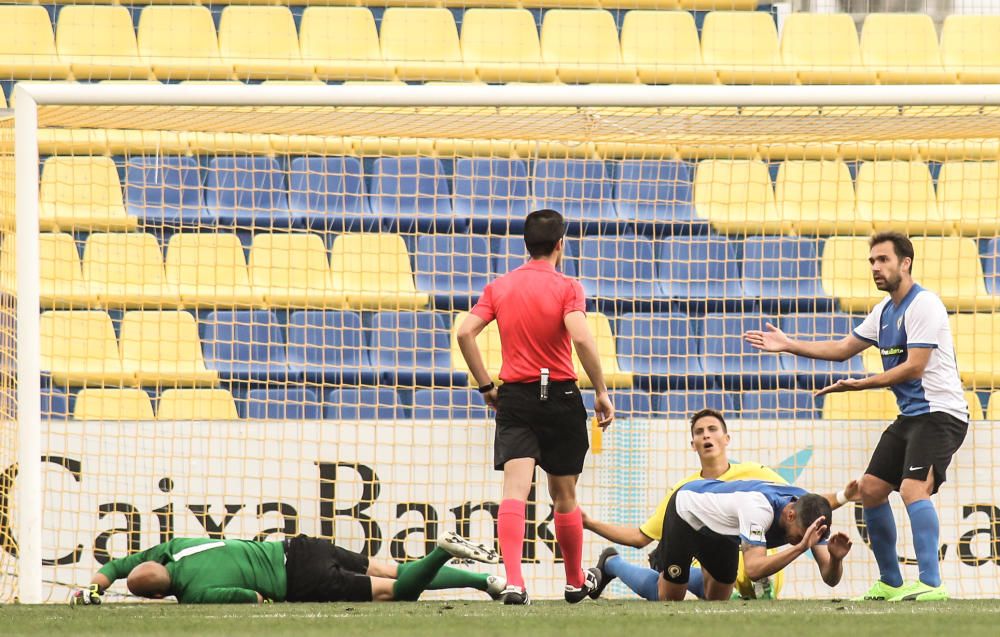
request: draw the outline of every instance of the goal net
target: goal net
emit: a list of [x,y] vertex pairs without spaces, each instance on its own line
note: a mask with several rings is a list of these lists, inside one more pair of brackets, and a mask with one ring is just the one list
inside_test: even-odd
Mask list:
[[[0,118],[0,601],[60,601],[105,562],[177,536],[274,539],[306,532],[386,560],[422,557],[442,531],[454,529],[475,541],[494,542],[501,477],[491,469],[493,427],[456,345],[455,332],[487,282],[524,263],[523,219],[534,208],[555,208],[570,222],[562,271],[580,280],[618,417],[603,437],[596,431],[579,492],[583,508],[594,518],[635,527],[645,522],[672,484],[699,468],[685,418],[703,406],[720,409],[730,422],[730,459],[768,464],[789,482],[826,493],[859,476],[896,406],[887,390],[813,398],[813,391],[839,379],[882,371],[877,351],[837,364],[756,353],[742,343],[742,333],[771,324],[805,340],[843,338],[881,297],[870,279],[867,239],[875,230],[902,230],[914,238],[916,281],[943,297],[974,423],[939,496],[944,581],[956,597],[1000,595],[1000,492],[996,486],[1000,367],[1000,93],[992,87],[717,87],[71,86],[21,84],[15,93],[16,117]],[[783,597],[845,596],[865,591],[876,572],[858,507],[837,511],[833,525],[856,540],[841,585],[831,593],[803,559],[785,571]],[[561,596],[564,574],[543,479],[528,507],[525,566],[533,596]],[[500,374],[499,337],[493,325],[479,338],[492,375]],[[902,558],[914,562],[907,517],[896,501]],[[605,543],[588,534],[584,562],[594,561]]]

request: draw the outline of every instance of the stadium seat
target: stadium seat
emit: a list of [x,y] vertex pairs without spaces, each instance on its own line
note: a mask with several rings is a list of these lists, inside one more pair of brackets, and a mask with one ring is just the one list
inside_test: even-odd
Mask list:
[[701,50],[703,62],[716,70],[719,80],[725,84],[792,84],[796,82],[796,72],[782,61],[774,19],[767,12],[746,12],[714,11],[706,15],[701,33]]
[[[482,355],[484,364],[493,382],[499,382],[499,375],[502,365],[502,354],[499,330],[496,321],[491,321],[477,337],[476,341]],[[451,368],[456,372],[465,374],[469,385],[476,386],[476,382],[465,361],[458,344],[457,335],[462,323],[469,314],[466,312],[459,312],[453,318],[450,337]]]
[[1000,387],[1000,314],[985,313],[953,314],[949,318],[952,335],[955,341],[955,351],[959,373],[966,387],[988,389]]
[[369,201],[373,213],[382,218],[383,229],[407,233],[412,232],[447,231],[462,232],[467,228],[468,219],[455,216],[452,209],[447,176],[440,160],[429,157],[379,157],[374,163],[369,192]]
[[855,24],[851,15],[847,13],[826,14],[820,13],[796,12],[787,16],[782,29],[781,40],[782,61],[785,65],[794,69],[801,84],[874,84],[877,80],[876,73],[863,65],[861,51]]
[[332,244],[331,267],[334,289],[346,295],[349,307],[353,309],[419,309],[427,306],[429,297],[415,288],[408,252],[402,237],[394,234],[371,234],[349,233],[338,236]]
[[823,397],[822,417],[826,420],[870,420],[888,422],[894,421],[899,413],[895,397],[891,391],[887,389],[853,392],[833,393]]
[[351,387],[332,389],[327,392],[324,407],[324,418],[328,420],[342,420],[346,421],[359,420],[395,420],[402,419],[408,416],[404,407],[400,404],[398,394],[393,388],[387,387]]
[[938,294],[949,311],[989,311],[1000,306],[1000,298],[990,295],[985,286],[985,277],[976,242],[972,238],[949,237],[912,237],[915,255],[915,279],[924,287]]
[[533,209],[550,208],[560,211],[564,215],[571,232],[586,234],[596,233],[610,226],[617,226],[619,220],[614,205],[612,189],[613,181],[606,176],[604,163],[600,161],[569,159],[540,159],[534,162],[533,190],[534,198]]
[[970,162],[956,161],[942,163],[938,177],[937,202],[942,215],[947,219],[954,219],[958,230],[962,234],[975,237],[1000,235],[1000,216],[997,212],[1000,208],[1000,162]]
[[[781,354],[781,368],[797,375],[798,387],[809,389],[819,389],[845,378],[863,376],[866,372],[861,358],[856,356],[842,362],[811,359],[785,354]],[[791,337],[796,339],[808,341],[838,340],[850,334],[860,321],[855,317],[838,313],[804,313],[781,316],[775,325]]]
[[124,371],[128,374],[134,374],[139,384],[150,386],[213,386],[218,380],[218,374],[206,367],[202,354],[197,322],[190,313],[182,311],[128,311],[123,317],[120,329],[121,351]]
[[237,235],[233,233],[179,233],[172,236],[168,242],[165,263],[165,273],[168,284],[176,287],[184,303],[194,306],[246,306],[263,304],[264,298],[256,294],[251,285],[243,248]]
[[58,15],[55,38],[56,47],[61,61],[70,65],[75,80],[117,79],[150,79],[151,71],[149,65],[140,57],[132,17],[127,8],[120,6],[100,6],[72,5],[63,7]]
[[736,401],[738,397],[731,393],[722,391],[715,388],[710,388],[703,390],[676,390],[658,394],[653,394],[653,410],[655,415],[666,418],[686,421],[696,412],[706,408],[716,409],[726,415],[736,412]]
[[[81,272],[78,251],[72,235],[65,233],[40,233],[39,238],[39,283],[38,287],[40,302],[43,307],[59,309],[77,307],[85,307],[96,301],[96,297],[87,284]],[[0,250],[3,265],[2,284],[3,290],[16,296],[17,291],[16,270],[16,238],[14,233],[5,234]]]
[[476,233],[523,233],[524,219],[528,212],[528,179],[526,165],[522,160],[485,158],[460,158],[455,161],[453,206],[455,216],[462,219],[469,219],[472,231]]
[[964,395],[968,404],[970,416],[970,421],[980,421],[984,419],[984,409],[978,393],[974,391],[965,391]]
[[694,207],[699,217],[708,220],[717,231],[728,234],[780,234],[791,228],[778,214],[770,175],[765,164],[758,160],[742,160],[710,159],[698,162],[694,182]]
[[703,387],[706,380],[701,366],[700,337],[701,321],[685,314],[649,313],[624,314],[617,322],[617,359],[621,370],[633,373],[637,386],[656,391],[671,391],[678,388],[694,388]]
[[489,417],[489,412],[485,405],[482,397],[475,389],[422,389],[414,392],[413,397],[412,417],[416,420],[482,420]]
[[946,70],[956,74],[959,82],[969,84],[993,84],[1000,83],[1000,38],[995,37],[1000,31],[1000,16],[992,15],[956,15],[945,17],[941,33],[941,56]]
[[983,243],[982,252],[982,262],[984,271],[986,288],[992,294],[996,296],[1000,296],[1000,238],[995,238],[987,240]]
[[996,421],[1000,421],[1000,390],[991,394],[987,408],[986,415],[986,420]]
[[335,288],[328,261],[326,245],[321,235],[308,233],[289,233],[275,234],[265,233],[254,235],[250,253],[248,270],[254,295],[262,298],[271,307],[312,307],[339,308],[346,305],[346,296]]
[[220,379],[282,382],[295,379],[286,357],[285,339],[282,326],[273,312],[257,310],[253,311],[211,311],[200,322],[200,335],[207,367],[218,372]]
[[110,316],[104,311],[67,310],[44,312],[40,318],[41,370],[50,376],[55,384],[63,386],[134,384],[134,376],[124,372],[117,340]]
[[148,6],[141,11],[138,26],[138,51],[144,62],[150,66],[157,79],[164,81],[197,79],[210,80],[231,78],[234,68],[221,60],[215,25],[210,10],[202,6]]
[[446,314],[431,312],[379,312],[372,317],[367,339],[371,349],[372,364],[376,368],[381,382],[391,385],[416,386],[463,386],[468,381],[462,370],[453,371],[450,359],[449,334]]
[[238,420],[239,417],[231,391],[224,389],[174,389],[166,389],[160,396],[158,403],[156,417],[157,421],[197,421]]
[[40,188],[40,222],[43,230],[60,229],[91,230],[129,230],[137,227],[137,219],[126,214],[123,201],[121,185],[115,164],[110,157],[64,156],[51,156],[45,159],[42,169]]
[[840,236],[827,238],[824,242],[821,257],[821,278],[824,292],[828,295],[836,298],[841,310],[849,312],[866,312],[885,297],[885,293],[878,290],[873,281],[869,261],[870,250],[866,237]]
[[366,7],[336,7],[308,6],[302,14],[299,38],[301,54],[304,61],[314,66],[317,76],[322,80],[363,80],[378,79],[391,80],[394,76],[394,69],[392,65],[383,61],[375,21],[370,9]]
[[274,158],[255,156],[237,156],[233,157],[218,157],[211,159],[206,170],[206,209],[223,225],[260,229],[288,227],[292,221],[288,203],[285,173]]
[[395,67],[397,77],[402,80],[474,80],[476,76],[476,67],[464,64],[458,33],[452,13],[444,8],[399,8],[394,7],[386,10],[382,18],[380,31],[382,55],[386,63]]
[[[884,368],[881,357],[880,350],[873,346],[863,351],[861,355],[862,365],[866,373],[873,374],[884,372]],[[862,319],[859,316],[855,321],[855,326],[860,324]]]
[[664,227],[685,227],[695,220],[692,199],[693,166],[690,162],[649,160],[625,160],[618,164],[615,201],[619,217],[625,222],[635,222],[637,234],[659,234]]
[[629,235],[623,235],[618,237],[603,237],[587,238],[580,241],[574,252],[578,252],[579,278],[588,299],[595,300],[603,312],[614,313],[620,308],[629,310],[643,308],[661,309],[655,301],[659,291],[656,276],[655,246],[651,239]]
[[288,323],[288,360],[290,368],[309,383],[328,384],[375,384],[376,373],[371,364],[365,344],[360,316],[354,312],[340,311],[298,311],[291,314]]
[[[617,348],[614,334],[607,316],[599,312],[588,312],[586,317],[591,333],[594,337],[606,385],[610,388],[629,388],[633,386],[633,373],[620,369],[617,356]],[[574,348],[574,365],[579,381],[579,386],[583,388],[591,388],[592,384],[583,367]]]
[[479,236],[459,235],[431,235],[418,237],[415,251],[416,288],[429,295],[438,309],[469,309],[477,300],[491,277],[490,247],[487,238]]
[[739,265],[733,245],[717,235],[668,236],[658,243],[657,274],[660,290],[659,297],[697,306],[705,305],[708,311],[718,311],[723,307],[738,308],[743,306],[744,292],[740,282]]
[[[611,394],[612,402],[615,410],[614,414],[616,423],[622,419],[642,419],[649,418],[652,413],[652,398],[648,391],[625,389],[616,391]],[[589,417],[594,414],[595,394],[589,391],[580,392]]]
[[[523,236],[516,235],[496,236],[491,239],[491,252],[493,256],[493,271],[497,276],[505,274],[525,264],[529,259]],[[571,243],[566,248],[571,251],[565,254],[560,267],[560,271],[567,276],[573,278],[577,278],[577,258],[572,254],[573,244]]]
[[63,390],[43,386],[41,389],[41,405],[40,412],[42,420],[65,420],[70,417],[69,406],[69,400],[67,394]]
[[833,234],[869,234],[872,229],[871,218],[865,216],[865,211],[855,211],[856,200],[852,176],[846,163],[839,160],[788,160],[780,163],[775,184],[775,198],[778,215],[786,227],[801,235],[808,234],[826,235]]
[[156,156],[130,156],[125,163],[125,188],[126,210],[129,215],[143,220],[144,224],[151,226],[178,226],[214,223],[214,219],[203,211],[200,170],[196,158],[187,157],[156,155]]
[[865,18],[860,41],[862,56],[865,66],[877,72],[880,84],[947,84],[956,82],[956,74],[944,68],[934,25],[929,15],[920,14],[870,13]]
[[67,78],[70,71],[69,65],[57,56],[50,15],[43,6],[5,5],[0,8],[0,76],[12,79],[54,80]]
[[286,388],[277,389],[253,389],[248,392],[245,409],[247,419],[254,420],[317,420],[322,418],[322,407],[316,393],[310,389]]
[[361,161],[357,157],[329,156],[325,157],[297,157],[291,161],[289,206],[295,227],[313,230],[327,230],[335,232],[345,232],[371,230],[378,226],[379,219],[368,212]]
[[705,316],[701,351],[703,368],[707,374],[721,377],[724,388],[738,390],[772,389],[776,387],[792,387],[796,376],[781,367],[779,355],[759,352],[744,341],[743,334],[749,329],[763,329],[767,322],[775,324],[776,318],[752,312],[747,312],[739,315],[719,314],[709,314]]
[[541,51],[543,63],[556,66],[559,81],[572,84],[601,82],[616,83],[634,83],[636,79],[636,66],[623,64],[616,25],[611,12],[600,10],[551,9],[545,13],[541,29]]
[[104,388],[84,388],[77,394],[73,412],[73,419],[81,421],[148,421],[154,419],[152,404],[147,393],[141,389],[135,388],[118,389]]
[[162,253],[155,236],[148,233],[93,233],[88,237],[83,256],[83,277],[91,293],[106,307],[174,306],[180,301],[179,292],[176,286],[168,283],[165,276]]
[[954,231],[955,219],[945,217],[938,205],[931,176],[927,164],[921,161],[886,160],[862,162],[858,170],[856,189],[856,210],[861,218],[871,218],[875,231],[896,230],[916,235],[923,234],[949,234]]
[[556,80],[556,66],[542,62],[539,38],[534,16],[526,9],[498,9],[474,8],[464,12],[461,30],[461,46],[463,58],[466,65],[475,69],[479,79],[485,82],[552,82]]
[[764,390],[745,392],[740,397],[741,409],[735,413],[737,418],[746,419],[775,420],[812,420],[821,415],[811,391],[789,390]]
[[636,68],[639,81],[646,84],[713,84],[716,79],[716,72],[703,62],[695,22],[691,13],[684,11],[655,11],[633,10],[626,13],[621,29],[621,53],[623,63]]
[[291,11],[285,6],[243,6],[229,5],[223,9],[219,23],[218,37],[220,51],[223,61],[233,66],[236,75],[241,79],[311,79],[315,73],[312,63],[302,60],[295,24]]
[[781,313],[798,310],[809,311],[829,311],[834,303],[823,291],[819,276],[818,239],[777,236],[754,236],[746,238],[743,251],[743,272],[742,287],[747,297],[759,299],[763,311],[770,313]]

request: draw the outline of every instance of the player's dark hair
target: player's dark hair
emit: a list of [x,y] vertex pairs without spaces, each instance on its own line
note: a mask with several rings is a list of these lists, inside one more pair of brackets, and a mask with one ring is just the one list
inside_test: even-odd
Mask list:
[[558,242],[565,234],[565,225],[563,217],[559,212],[551,209],[541,209],[531,212],[526,219],[524,229],[524,239],[528,253],[533,258],[539,258],[546,257],[554,251]]
[[721,424],[724,433],[728,433],[728,426],[721,412],[710,408],[706,408],[698,411],[693,414],[690,419],[690,426],[691,434],[693,435],[695,424],[704,417],[712,417],[718,420]]
[[869,247],[871,248],[878,244],[889,242],[893,244],[894,253],[900,261],[904,258],[909,257],[911,261],[910,271],[911,277],[913,273],[914,251],[913,244],[907,236],[901,233],[892,231],[879,232],[870,238]]
[[832,521],[832,508],[827,499],[823,496],[814,493],[810,493],[796,500],[793,505],[796,517],[803,530],[807,529],[815,520],[824,516],[827,529],[823,539],[829,536],[830,528]]

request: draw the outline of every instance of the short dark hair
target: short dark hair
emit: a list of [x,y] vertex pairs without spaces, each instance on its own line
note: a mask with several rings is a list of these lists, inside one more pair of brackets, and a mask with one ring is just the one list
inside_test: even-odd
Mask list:
[[832,508],[828,500],[824,496],[813,493],[809,493],[796,500],[793,505],[796,517],[803,530],[808,529],[808,527],[820,517],[824,517],[827,529],[824,539],[829,536],[830,528],[832,521]]
[[911,276],[913,271],[914,253],[913,244],[907,236],[899,232],[890,231],[886,231],[875,234],[871,237],[869,243],[869,247],[871,248],[878,244],[889,242],[893,244],[894,252],[899,260],[908,257],[911,261],[910,272]]
[[554,251],[557,243],[565,234],[565,225],[563,217],[559,212],[551,209],[540,209],[530,213],[525,220],[524,233],[524,239],[528,253],[533,258],[546,257]]
[[690,419],[690,426],[691,434],[693,435],[695,424],[701,419],[707,417],[712,417],[717,419],[721,423],[724,433],[728,433],[728,427],[722,413],[714,409],[706,408],[698,411],[693,414]]

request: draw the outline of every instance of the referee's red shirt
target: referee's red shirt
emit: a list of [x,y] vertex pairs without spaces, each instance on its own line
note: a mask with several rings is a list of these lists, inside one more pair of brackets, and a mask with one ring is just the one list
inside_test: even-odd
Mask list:
[[502,362],[500,377],[504,382],[514,383],[539,382],[541,367],[550,369],[550,381],[573,381],[577,379],[573,364],[571,339],[563,320],[568,313],[576,311],[585,312],[585,294],[579,282],[558,272],[551,263],[545,260],[532,260],[490,283],[471,312],[486,322],[497,320],[501,340]]

